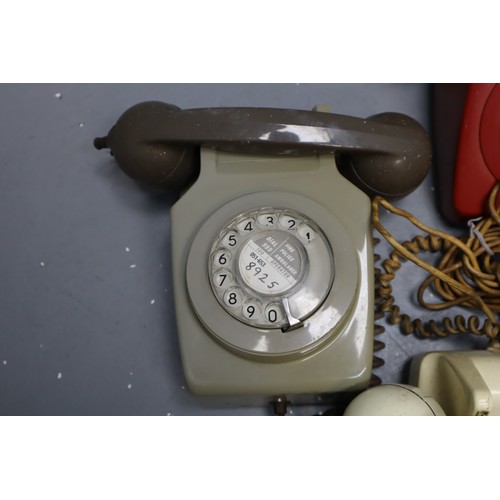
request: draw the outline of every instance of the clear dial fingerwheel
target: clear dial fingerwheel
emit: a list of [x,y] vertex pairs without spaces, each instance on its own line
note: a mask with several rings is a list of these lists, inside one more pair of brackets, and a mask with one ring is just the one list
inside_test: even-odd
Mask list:
[[211,248],[208,266],[211,287],[220,305],[233,317],[246,324],[260,328],[285,330],[296,328],[322,304],[330,290],[334,275],[333,257],[331,247],[318,225],[301,213],[288,209],[268,207],[244,212],[231,220],[220,230]]

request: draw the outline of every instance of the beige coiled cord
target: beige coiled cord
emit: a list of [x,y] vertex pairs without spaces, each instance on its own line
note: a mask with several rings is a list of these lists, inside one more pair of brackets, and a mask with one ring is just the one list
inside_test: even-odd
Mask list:
[[[372,203],[372,214],[374,227],[395,249],[382,264],[384,271],[377,274],[377,309],[378,317],[388,314],[388,319],[391,324],[400,324],[404,334],[415,334],[425,337],[437,336],[444,337],[461,333],[468,333],[487,336],[489,340],[488,349],[500,349],[500,322],[497,314],[500,310],[500,264],[495,257],[500,255],[500,209],[494,206],[500,187],[498,183],[490,193],[488,204],[490,215],[484,218],[475,226],[474,234],[466,238],[460,239],[438,230],[428,227],[411,214],[395,207],[381,197],[375,197]],[[401,267],[402,260],[410,260],[430,274],[419,287],[417,297],[420,305],[431,310],[440,310],[458,305],[479,310],[486,316],[481,327],[481,319],[475,315],[470,316],[467,321],[461,314],[453,318],[445,317],[440,321],[429,320],[426,324],[419,319],[412,319],[406,314],[402,314],[394,299],[391,283],[397,270]],[[380,222],[379,209],[380,205],[394,214],[405,218],[417,227],[426,232],[428,236],[417,236],[410,241],[399,243]],[[428,251],[445,253],[436,268],[420,258],[415,254]],[[443,300],[439,303],[429,303],[424,300],[424,294],[430,286]]]

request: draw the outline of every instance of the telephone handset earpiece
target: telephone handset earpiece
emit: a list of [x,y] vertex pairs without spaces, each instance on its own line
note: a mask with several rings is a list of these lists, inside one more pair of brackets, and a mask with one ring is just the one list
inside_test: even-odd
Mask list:
[[199,169],[199,147],[204,147],[246,154],[283,155],[306,155],[330,153],[337,155],[337,163],[343,175],[368,194],[389,197],[405,196],[421,184],[429,169],[432,155],[429,137],[423,127],[411,117],[397,113],[384,113],[365,119],[316,111],[264,108],[206,108],[182,110],[173,105],[155,101],[138,103],[125,111],[105,137],[95,139],[94,144],[97,149],[109,148],[122,170],[133,178],[152,186],[181,190],[196,179]]
[[121,115],[106,137],[94,139],[94,146],[98,149],[109,148],[120,168],[132,178],[151,187],[166,188],[173,190],[181,190],[197,178],[199,169],[199,157],[195,148],[187,146],[181,143],[172,143],[166,140],[160,141],[156,139],[158,123],[163,115],[167,121],[170,111],[180,111],[180,108],[170,104],[154,101],[148,101],[132,106]]

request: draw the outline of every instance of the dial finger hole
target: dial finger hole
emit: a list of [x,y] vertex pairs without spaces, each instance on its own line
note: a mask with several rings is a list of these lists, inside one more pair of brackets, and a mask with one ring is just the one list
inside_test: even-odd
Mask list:
[[260,320],[262,313],[262,304],[257,300],[252,299],[246,301],[243,305],[242,309],[242,313],[245,318],[249,320]]
[[243,295],[240,289],[236,287],[232,287],[227,290],[224,294],[223,299],[225,305],[234,308],[240,306],[243,302]]

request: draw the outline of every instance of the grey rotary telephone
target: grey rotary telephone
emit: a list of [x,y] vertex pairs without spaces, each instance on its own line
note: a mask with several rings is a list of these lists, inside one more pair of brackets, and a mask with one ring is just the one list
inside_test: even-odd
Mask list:
[[427,174],[431,159],[431,146],[425,130],[411,117],[390,112],[365,119],[333,114],[317,109],[310,111],[258,108],[216,108],[184,110],[159,102],[145,102],[131,108],[122,115],[106,137],[95,139],[96,148],[109,148],[124,172],[142,182],[179,191],[179,198],[171,210],[172,230],[171,234],[176,315],[183,367],[189,389],[199,396],[228,399],[235,397],[250,403],[287,400],[296,403],[316,400],[317,395],[365,389],[371,378],[373,342],[373,266],[369,195],[380,194],[386,197],[402,197],[416,188]]

